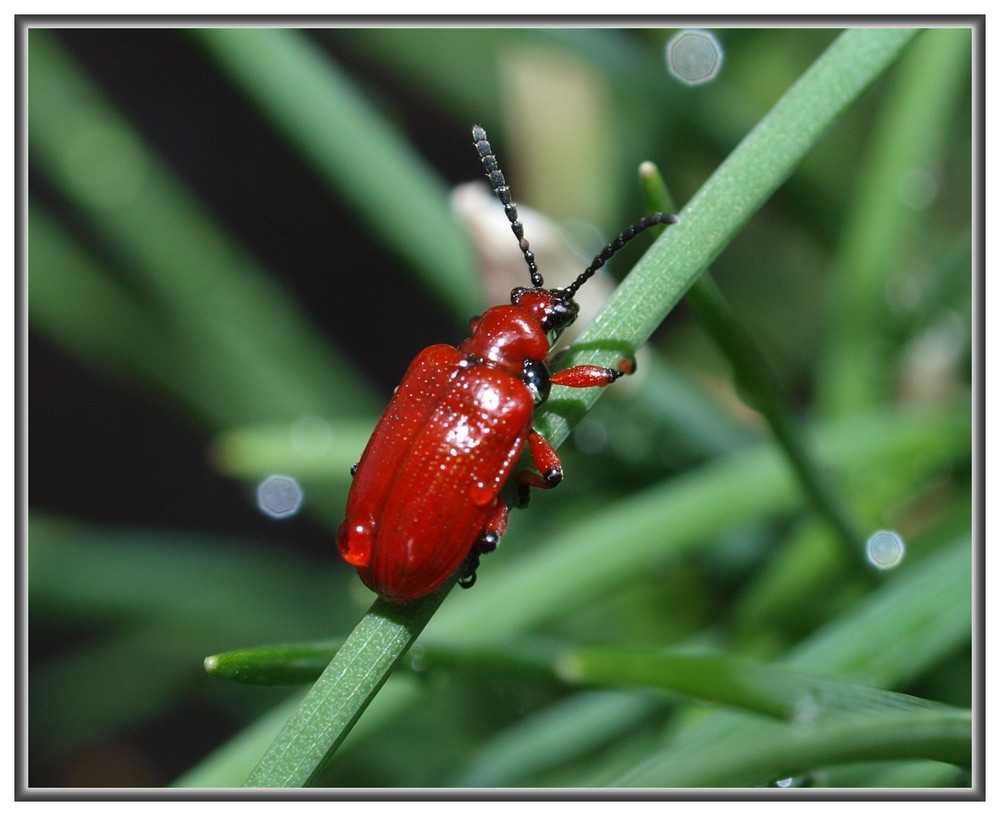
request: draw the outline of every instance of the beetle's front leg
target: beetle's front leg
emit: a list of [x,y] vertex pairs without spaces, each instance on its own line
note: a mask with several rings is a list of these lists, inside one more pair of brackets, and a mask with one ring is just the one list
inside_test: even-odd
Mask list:
[[[521,508],[526,507],[530,499],[530,488],[551,489],[561,482],[563,475],[561,463],[557,453],[550,443],[532,428],[527,435],[531,456],[537,472],[523,471],[519,477],[517,500],[517,506]],[[594,365],[578,365],[549,375],[548,383],[578,388],[607,386],[623,376],[635,372],[634,360],[626,359],[620,362],[617,370]]]
[[595,387],[603,387],[611,384],[624,375],[633,373],[635,369],[634,361],[627,359],[621,361],[617,369],[609,368],[593,365],[579,365],[551,374],[549,380],[551,384],[560,385],[577,388]]

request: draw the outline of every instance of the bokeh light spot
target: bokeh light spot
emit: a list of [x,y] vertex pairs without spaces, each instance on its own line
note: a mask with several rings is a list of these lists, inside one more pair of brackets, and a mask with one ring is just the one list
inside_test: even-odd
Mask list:
[[699,84],[713,80],[721,69],[723,58],[723,50],[717,39],[709,32],[698,30],[685,30],[678,33],[666,44],[666,62],[669,73],[683,83],[691,85]]
[[295,515],[300,509],[304,496],[304,492],[298,482],[293,477],[282,475],[272,475],[267,477],[258,484],[256,491],[257,506],[260,511],[271,518],[282,519]]
[[880,569],[888,569],[898,566],[905,554],[905,545],[903,539],[898,533],[888,530],[880,530],[871,535],[866,544],[866,555],[871,564]]

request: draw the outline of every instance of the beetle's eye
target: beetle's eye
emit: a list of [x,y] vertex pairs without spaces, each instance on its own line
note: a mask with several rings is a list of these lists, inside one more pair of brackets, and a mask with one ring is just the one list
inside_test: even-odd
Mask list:
[[511,304],[517,305],[520,299],[525,292],[529,291],[527,287],[517,287],[512,290],[511,295]]
[[553,300],[551,309],[544,319],[542,324],[544,329],[549,333],[555,332],[557,336],[564,329],[573,323],[578,313],[578,307],[574,300],[556,298]]

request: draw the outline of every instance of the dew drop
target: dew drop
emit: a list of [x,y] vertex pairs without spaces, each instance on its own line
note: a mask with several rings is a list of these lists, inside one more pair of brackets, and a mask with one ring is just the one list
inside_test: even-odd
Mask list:
[[338,550],[345,561],[357,567],[365,567],[370,563],[372,549],[373,531],[370,525],[356,523],[352,525],[345,520],[338,529],[336,538]]

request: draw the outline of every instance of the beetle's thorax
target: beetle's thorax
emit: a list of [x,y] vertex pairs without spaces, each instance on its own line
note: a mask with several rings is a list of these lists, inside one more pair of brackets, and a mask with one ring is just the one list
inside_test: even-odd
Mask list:
[[564,296],[560,290],[551,290],[538,287],[513,290],[511,304],[494,307],[471,321],[472,336],[461,343],[459,348],[462,352],[493,366],[519,376],[526,360],[544,360],[549,353],[551,340],[576,317],[577,307],[573,300]]

